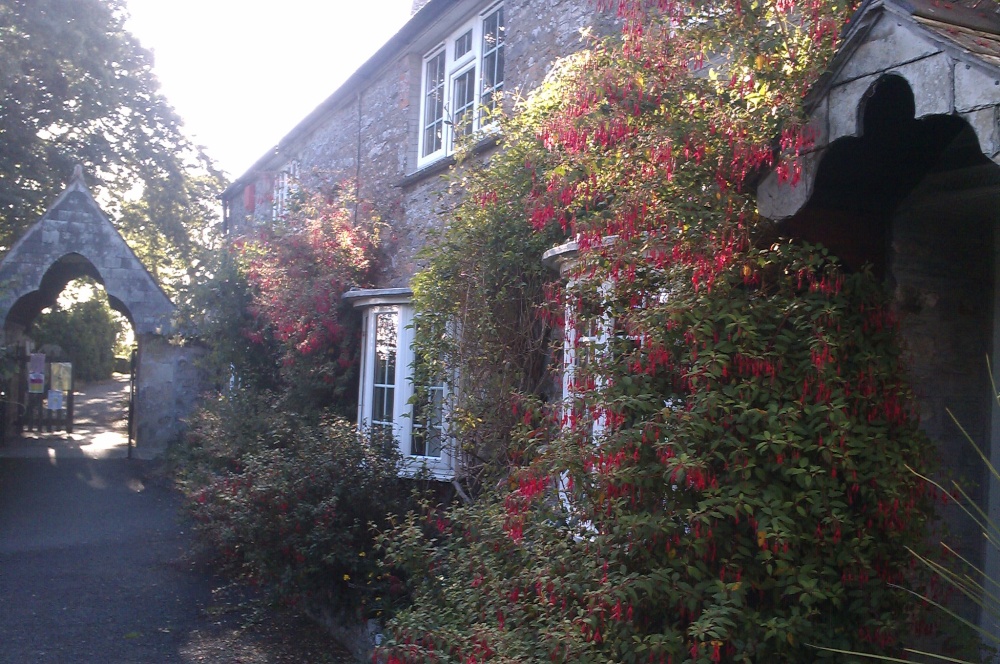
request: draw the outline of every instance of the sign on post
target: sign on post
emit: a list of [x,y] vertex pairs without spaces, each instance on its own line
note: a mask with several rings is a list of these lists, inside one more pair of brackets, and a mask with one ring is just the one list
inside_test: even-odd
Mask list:
[[72,364],[67,362],[54,362],[50,364],[51,378],[50,386],[52,390],[57,390],[63,392],[68,392],[71,388],[72,368]]

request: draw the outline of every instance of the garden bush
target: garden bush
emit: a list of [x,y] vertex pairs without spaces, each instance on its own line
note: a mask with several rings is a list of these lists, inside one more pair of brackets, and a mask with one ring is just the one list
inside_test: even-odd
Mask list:
[[597,350],[579,381],[604,384],[602,390],[580,390],[569,414],[525,411],[522,444],[530,464],[514,473],[504,488],[478,505],[411,516],[384,542],[390,563],[404,569],[414,592],[413,605],[390,625],[394,639],[383,651],[389,662],[544,661],[579,662],[806,662],[832,655],[814,646],[898,654],[902,638],[929,629],[912,597],[897,584],[921,585],[908,549],[922,548],[936,496],[905,467],[929,467],[933,446],[919,430],[904,381],[894,323],[881,287],[869,273],[845,274],[822,249],[784,244],[745,252],[707,288],[692,286],[691,269],[673,271],[663,284],[670,298],[651,309],[604,299],[621,323],[605,349]]
[[234,426],[233,414],[253,410],[221,399],[213,411],[203,413],[189,434],[184,479],[189,507],[200,535],[224,572],[266,590],[285,603],[307,607],[321,605],[353,614],[376,611],[379,582],[371,526],[384,526],[390,509],[407,495],[398,478],[400,456],[392,441],[369,438],[359,433],[356,426],[339,418],[323,417],[312,423],[271,408]]
[[298,184],[286,215],[237,239],[214,258],[210,279],[191,291],[185,314],[190,330],[200,330],[210,347],[204,368],[217,379],[218,395],[206,397],[191,421],[184,442],[173,450],[177,482],[184,492],[205,549],[229,575],[258,586],[280,601],[323,613],[331,608],[353,618],[378,611],[380,580],[377,576],[371,527],[385,527],[389,512],[403,508],[410,494],[399,481],[400,457],[394,441],[365,435],[342,417],[356,410],[357,356],[360,333],[358,315],[341,298],[347,288],[368,286],[377,267],[378,224],[370,210],[346,194],[352,186],[318,184],[314,189]]

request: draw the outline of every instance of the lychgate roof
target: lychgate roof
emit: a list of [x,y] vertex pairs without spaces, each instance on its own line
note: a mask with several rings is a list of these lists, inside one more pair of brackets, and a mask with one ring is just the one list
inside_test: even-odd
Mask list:
[[71,182],[45,214],[14,245],[0,263],[0,315],[5,324],[27,325],[42,309],[51,305],[68,282],[82,276],[90,276],[103,284],[112,306],[130,318],[136,334],[166,334],[170,329],[175,306],[105,215],[85,185],[81,169],[77,167]]

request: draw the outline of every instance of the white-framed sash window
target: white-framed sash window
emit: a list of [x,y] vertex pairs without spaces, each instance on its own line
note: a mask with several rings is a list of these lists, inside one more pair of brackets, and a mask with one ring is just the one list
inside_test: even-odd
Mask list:
[[424,56],[423,63],[418,168],[453,153],[458,140],[489,125],[489,112],[495,107],[497,96],[503,92],[504,76],[505,15],[502,4],[497,4],[476,16],[473,20],[461,26]]
[[404,460],[404,475],[413,476],[425,471],[435,479],[452,479],[456,473],[452,447],[447,436],[447,392],[443,383],[416,386],[414,379],[415,355],[413,351],[413,310],[408,289],[350,291],[345,297],[363,312],[363,329],[359,389],[358,422],[362,429],[383,430],[391,433],[398,445]]

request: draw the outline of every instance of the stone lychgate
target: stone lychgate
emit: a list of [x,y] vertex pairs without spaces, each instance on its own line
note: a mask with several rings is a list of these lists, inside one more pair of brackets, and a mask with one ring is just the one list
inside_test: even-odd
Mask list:
[[132,325],[138,346],[135,411],[133,422],[137,450],[146,455],[156,454],[180,433],[183,416],[190,411],[197,393],[197,373],[192,362],[193,350],[172,344],[169,340],[175,307],[166,294],[108,219],[85,185],[81,169],[77,167],[70,183],[44,215],[12,247],[0,264],[0,311],[7,343],[16,342],[43,308],[54,305],[58,296],[70,281],[87,276],[102,284],[112,307],[126,317]]

